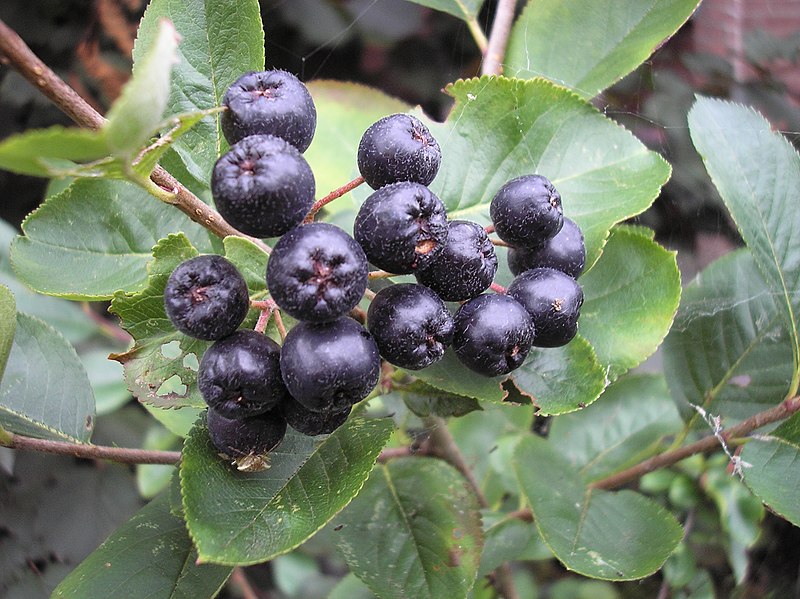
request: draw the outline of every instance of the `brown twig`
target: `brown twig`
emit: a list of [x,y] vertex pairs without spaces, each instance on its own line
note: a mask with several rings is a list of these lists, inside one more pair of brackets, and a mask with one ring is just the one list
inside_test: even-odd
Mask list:
[[363,177],[359,176],[343,186],[333,191],[313,204],[303,222],[307,224],[313,222],[315,215],[327,204],[341,197],[359,186],[365,182]]
[[[77,124],[82,127],[98,130],[106,123],[106,119],[91,106],[33,53],[17,33],[0,20],[0,61],[13,67]],[[244,234],[232,227],[212,208],[206,204],[182,185],[169,173],[160,166],[156,166],[150,176],[150,180],[165,193],[157,196],[179,209],[192,220],[222,238],[231,235],[247,238],[267,253],[271,250],[263,241]]]
[[260,599],[258,594],[254,589],[246,575],[245,570],[241,567],[237,567],[233,569],[230,580],[230,583],[236,587],[241,595],[242,599]]
[[29,451],[37,451],[88,459],[101,459],[130,464],[163,464],[170,465],[178,462],[181,456],[180,452],[150,450],[102,446],[33,438],[5,432],[4,438],[0,441],[0,445],[13,449]]
[[390,278],[399,275],[382,270],[370,271],[368,277],[370,280],[377,279],[386,278]]
[[507,45],[515,12],[516,4],[516,0],[499,0],[488,42],[488,46],[484,58],[482,70],[482,74],[487,75],[500,75],[502,72],[502,65],[505,55]]
[[496,238],[489,238],[489,241],[495,246],[512,248],[516,246],[514,246],[500,239]]

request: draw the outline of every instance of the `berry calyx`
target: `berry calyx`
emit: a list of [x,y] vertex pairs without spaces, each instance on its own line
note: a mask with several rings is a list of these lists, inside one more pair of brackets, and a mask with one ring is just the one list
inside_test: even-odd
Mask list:
[[430,288],[413,284],[398,284],[382,289],[371,302],[367,315],[368,327],[378,346],[381,356],[390,363],[411,370],[418,370],[429,366],[442,358],[447,347],[452,343],[454,326],[453,318],[440,298]]
[[292,74],[281,70],[266,71],[245,73],[230,86],[223,97],[222,103],[226,108],[220,118],[222,132],[229,144],[234,144],[248,136],[264,134],[282,138],[302,152],[306,150],[312,141],[316,125],[316,111],[313,100],[305,85]]
[[447,214],[441,200],[422,184],[408,182],[400,182],[382,187],[367,198],[360,208],[354,224],[354,237],[364,250],[369,262],[386,271],[398,274],[408,274],[430,262],[444,247],[448,234]]
[[271,253],[266,272],[267,285],[275,302],[290,315],[297,319],[319,322],[334,320],[347,313],[359,302],[367,286],[368,278],[368,266],[366,256],[357,242],[339,227],[325,223],[309,223],[293,229],[281,237]]
[[389,184],[401,181],[410,181],[426,185],[432,182],[438,172],[441,160],[441,149],[426,126],[417,118],[407,114],[400,113],[384,117],[370,126],[363,135],[358,147],[357,160],[359,171],[371,188],[378,189]]
[[565,345],[577,335],[577,324],[584,296],[581,286],[570,276],[560,271],[550,268],[535,268],[524,272],[515,278],[507,289],[507,295],[519,301],[532,317],[536,330],[533,346],[542,347],[556,347]]
[[279,411],[275,410],[252,417],[231,419],[224,416],[213,409],[209,409],[207,415],[207,423],[210,439],[217,450],[234,461],[239,470],[251,472],[267,469],[268,465],[266,454],[277,446],[285,436],[287,423]]
[[369,332],[352,319],[345,317],[331,322],[321,323],[301,322],[289,331],[282,348],[280,363],[284,382],[292,397],[310,411],[319,412],[340,412],[353,405],[368,395],[377,384],[380,372],[380,360],[378,348]]
[[217,209],[226,221],[244,233],[257,237],[270,237],[282,235],[302,222],[314,202],[315,182],[311,168],[297,149],[282,139],[268,135],[253,135],[240,141],[218,159],[212,172],[211,185],[212,193]]
[[266,412],[275,408],[288,396],[280,373],[280,346],[270,338],[251,330],[241,330],[213,344],[203,355],[198,372],[198,385],[203,398],[210,407],[227,418],[241,418]]
[[247,314],[249,307],[249,295],[246,282],[235,266],[221,255],[202,255],[183,262],[171,274],[164,288],[164,302],[166,314],[177,330],[194,338],[205,340],[217,340],[231,334],[240,326]]
[[506,374],[520,367],[529,353],[534,337],[534,324],[529,314],[521,304],[507,295],[489,294],[476,297],[463,304],[454,316],[455,326],[453,348],[459,360],[470,369],[485,376],[496,376]]
[[555,268],[576,279],[584,269],[586,254],[583,234],[577,224],[570,219],[565,217],[562,229],[553,237],[546,241],[539,247],[533,249],[523,248],[509,248],[507,260],[510,270],[516,276],[529,269],[542,267]]
[[563,223],[563,211],[560,195],[548,179],[540,175],[527,175],[510,180],[499,189],[490,204],[490,215],[497,234],[503,241],[516,246],[531,248],[539,246],[560,231]]
[[315,412],[307,409],[300,403],[291,398],[282,404],[282,413],[289,426],[301,433],[310,436],[315,436],[323,434],[329,434],[333,432],[345,423],[353,407],[348,407],[342,411],[334,412]]
[[415,275],[418,282],[430,288],[445,301],[463,301],[479,295],[490,286],[497,270],[497,259],[494,248],[483,227],[473,222],[456,220],[449,223],[448,238],[444,248],[425,265],[417,270]]

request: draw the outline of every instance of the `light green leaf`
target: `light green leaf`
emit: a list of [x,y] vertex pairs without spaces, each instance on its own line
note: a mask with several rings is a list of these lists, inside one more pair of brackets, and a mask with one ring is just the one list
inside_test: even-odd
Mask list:
[[196,564],[197,555],[181,518],[170,513],[168,497],[163,493],[139,511],[125,524],[116,531],[54,590],[53,597],[57,599],[82,599],[98,597],[168,599],[198,599],[215,597],[231,573],[230,567],[207,564],[201,565]]
[[82,353],[80,357],[88,376],[94,393],[97,416],[112,413],[126,403],[131,400],[131,394],[124,383],[122,366],[117,362],[108,358],[109,349],[93,349]]
[[191,338],[176,330],[167,316],[164,307],[163,291],[170,274],[182,262],[199,254],[183,234],[170,236],[158,242],[153,251],[153,261],[149,266],[149,285],[140,292],[134,294],[116,293],[108,310],[121,318],[121,326],[131,334],[135,342],[131,349],[121,354],[116,354],[112,357],[123,365],[128,386],[135,397],[141,401],[159,407],[174,408],[188,406],[201,408],[205,406],[196,384],[199,361],[211,342]]
[[226,258],[234,264],[245,279],[251,296],[263,294],[266,290],[266,269],[268,256],[264,251],[251,241],[242,237],[228,236],[223,241]]
[[[140,494],[143,498],[152,499],[167,488],[176,472],[174,465],[149,464],[136,464],[136,484]],[[149,450],[171,451],[180,449],[181,439],[158,422],[152,422],[146,433],[141,448]]]
[[416,597],[421,599],[464,598],[474,584],[483,542],[477,501],[459,473],[445,462],[431,458],[404,458],[389,461],[376,467],[359,495],[337,519],[337,526],[341,526],[337,543],[350,568],[381,599]]
[[668,251],[647,237],[624,227],[613,229],[599,262],[579,279],[586,295],[579,322],[579,333],[592,344],[600,363],[607,371],[612,380],[639,364],[656,350],[668,332],[679,303],[681,284],[675,252]]
[[800,504],[797,499],[800,488],[800,475],[796,466],[800,458],[800,413],[796,413],[767,436],[756,436],[746,444],[741,454],[741,458],[745,464],[743,471],[745,482],[755,495],[759,497],[772,511],[786,519],[796,526],[800,526]]
[[562,414],[583,408],[595,401],[607,386],[606,373],[599,363],[593,349],[587,341],[578,336],[565,346],[554,348],[533,348],[522,367],[511,373],[510,377],[522,393],[529,396],[538,408],[541,415],[551,415]]
[[333,589],[327,599],[376,599],[375,596],[363,582],[353,574],[349,572]]
[[142,404],[152,416],[162,424],[171,432],[178,437],[185,438],[189,433],[194,424],[201,415],[205,408],[197,408],[183,407],[179,409],[169,409],[156,407],[148,403]]
[[554,419],[548,438],[573,467],[579,469],[582,476],[589,481],[594,481],[614,473],[654,455],[661,447],[665,436],[677,433],[682,429],[683,423],[671,399],[663,376],[647,375],[627,375],[608,387],[600,400],[582,411],[564,415]]
[[33,130],[6,138],[0,144],[0,168],[22,174],[43,177],[59,177],[72,172],[80,165],[89,172],[95,166],[99,175],[104,173],[102,164],[93,165],[89,164],[110,156],[110,149],[102,132],[83,129],[55,126],[45,129]]
[[152,248],[159,239],[175,231],[185,231],[200,248],[210,247],[208,233],[173,207],[157,201],[135,185],[121,181],[85,179],[76,181],[65,191],[48,199],[21,224],[25,236],[15,238],[11,250],[11,263],[20,280],[40,293],[80,300],[110,299],[116,290],[135,291],[145,288],[147,280],[146,264],[151,258]]
[[448,349],[443,358],[432,365],[417,371],[409,371],[409,373],[433,387],[452,394],[474,399],[501,402],[507,394],[501,387],[502,377],[485,377],[470,370],[459,361],[452,349]]
[[[487,575],[500,566],[508,562],[547,559],[552,559],[552,553],[539,536],[534,524],[514,517],[506,517],[502,514],[484,512],[484,545],[478,574],[479,578]],[[487,520],[501,518],[487,527]]]
[[170,20],[162,19],[158,25],[158,31],[144,55],[139,57],[134,65],[132,77],[124,87],[120,96],[111,107],[108,114],[108,121],[104,127],[107,143],[115,155],[131,158],[150,138],[151,134],[162,120],[170,92],[170,75],[172,67],[176,60],[176,52],[179,36]]
[[777,404],[788,394],[792,379],[792,343],[779,306],[780,297],[774,296],[767,287],[751,254],[746,248],[724,256],[702,271],[686,288],[672,329],[663,344],[664,369],[673,398],[686,419],[697,416],[691,405],[701,406],[710,413],[723,416],[728,426]]
[[2,380],[3,374],[12,348],[16,326],[16,304],[14,296],[6,286],[0,284],[0,380]]
[[465,21],[474,20],[480,10],[484,0],[410,0],[413,2],[440,11],[448,13]]
[[12,432],[35,437],[87,443],[94,427],[95,415],[94,399],[87,375],[74,349],[55,329],[36,318],[19,313],[16,320],[16,329],[14,340],[0,387],[0,425]]
[[521,78],[545,77],[572,90],[586,99],[592,98],[644,62],[658,46],[675,33],[687,20],[699,4],[699,0],[538,0],[529,2],[512,29],[505,62],[505,74]]
[[587,487],[587,482],[553,444],[532,434],[519,443],[515,456],[514,468],[532,509],[534,521],[544,540],[556,556],[567,568],[585,576],[616,581],[640,579],[656,572],[682,539],[681,527],[672,515],[656,503],[632,491],[608,492]]
[[692,139],[713,181],[751,251],[768,287],[774,294],[789,330],[792,342],[795,371],[789,393],[796,394],[800,380],[797,368],[800,363],[800,335],[798,331],[798,314],[800,307],[800,216],[796,208],[800,196],[800,157],[788,140],[774,131],[766,119],[751,109],[724,101],[699,97],[689,114],[689,125]]
[[[229,86],[245,72],[264,69],[264,34],[257,0],[244,0],[233,2],[222,0],[209,0],[202,2],[190,0],[153,0],[148,6],[141,23],[133,54],[135,70],[157,44],[160,20],[169,19],[182,39],[178,49],[178,63],[173,66],[170,92],[165,113],[170,115],[207,110],[221,105],[222,97]],[[208,184],[213,164],[226,146],[217,115],[212,119],[205,119],[173,145],[189,171],[197,180]]]
[[321,441],[290,430],[279,446],[270,453],[270,469],[256,473],[239,472],[220,456],[210,441],[205,423],[198,424],[186,439],[180,471],[183,502],[187,524],[202,561],[243,565],[263,562],[293,549],[320,529],[359,492],[392,430],[391,420],[367,420],[355,414],[347,423]]
[[489,205],[496,191],[509,179],[525,174],[538,173],[549,178],[560,192],[565,214],[578,223],[584,233],[587,252],[587,268],[597,260],[608,232],[614,224],[640,213],[650,206],[669,176],[671,167],[659,156],[648,150],[632,135],[574,94],[545,80],[522,81],[494,76],[455,82],[445,90],[457,101],[445,124],[431,127],[442,148],[442,167],[430,188],[444,201],[451,219],[465,218],[487,224]]

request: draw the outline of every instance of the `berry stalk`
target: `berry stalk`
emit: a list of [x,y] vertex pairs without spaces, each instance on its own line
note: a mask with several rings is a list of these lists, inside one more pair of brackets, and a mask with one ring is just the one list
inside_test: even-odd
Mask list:
[[360,176],[331,192],[327,195],[314,203],[303,222],[307,224],[313,222],[316,215],[324,206],[348,193],[365,182],[364,177]]

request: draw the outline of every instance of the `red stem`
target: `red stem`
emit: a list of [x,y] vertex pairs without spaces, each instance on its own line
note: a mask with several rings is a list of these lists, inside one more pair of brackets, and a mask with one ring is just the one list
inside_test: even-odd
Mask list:
[[345,195],[365,182],[364,177],[360,176],[350,182],[339,188],[333,191],[321,199],[314,203],[304,221],[305,224],[313,222],[315,216],[319,210],[329,203]]
[[490,289],[499,294],[505,294],[506,292],[506,288],[494,282],[492,282],[491,286],[490,284]]

